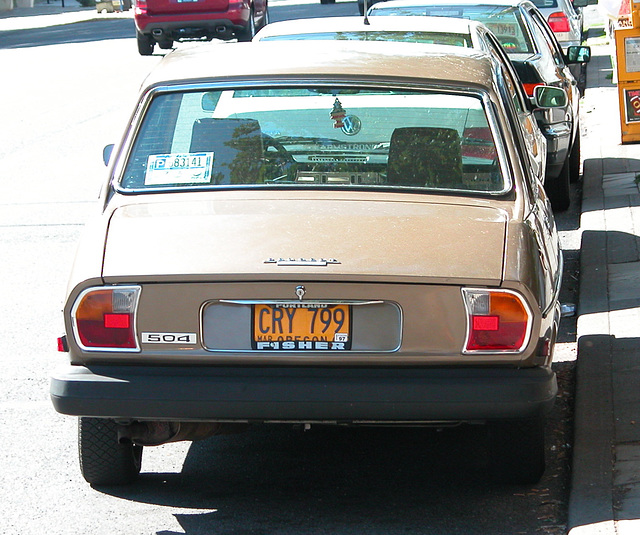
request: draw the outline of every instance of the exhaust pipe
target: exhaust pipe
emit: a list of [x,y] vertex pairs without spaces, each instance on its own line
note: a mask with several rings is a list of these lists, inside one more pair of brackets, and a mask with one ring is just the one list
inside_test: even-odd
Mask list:
[[216,32],[222,34],[222,33],[226,33],[228,32],[228,28],[226,26],[220,25],[221,26],[217,26],[215,29]]
[[159,28],[157,28],[152,30],[152,35],[157,38],[157,37],[161,37],[163,34],[163,30]]
[[118,442],[122,444],[134,444],[142,446],[155,446],[171,442],[203,440],[214,435],[240,433],[250,426],[246,424],[199,422],[174,422],[154,421],[152,422],[134,422],[128,425],[121,425],[118,429]]

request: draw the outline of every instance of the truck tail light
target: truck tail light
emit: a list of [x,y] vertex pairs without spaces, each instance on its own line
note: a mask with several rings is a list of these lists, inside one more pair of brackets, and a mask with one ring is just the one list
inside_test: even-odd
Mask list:
[[83,349],[90,350],[139,350],[135,329],[135,318],[140,290],[138,286],[116,286],[108,287],[90,288],[81,293],[74,305],[72,311],[72,318],[76,340]]
[[569,21],[566,15],[562,12],[555,12],[550,15],[548,19],[548,23],[551,29],[555,33],[559,33],[570,32],[570,26]]
[[469,289],[464,288],[462,292],[467,313],[467,338],[463,353],[484,352],[508,352],[513,353],[522,351],[529,341],[532,321],[532,316],[528,307],[523,298],[515,292],[507,290]]

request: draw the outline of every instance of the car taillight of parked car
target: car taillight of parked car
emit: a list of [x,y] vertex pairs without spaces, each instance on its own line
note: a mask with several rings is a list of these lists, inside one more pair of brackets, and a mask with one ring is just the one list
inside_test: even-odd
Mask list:
[[108,287],[90,288],[82,292],[76,300],[71,312],[75,337],[79,345],[85,350],[131,350],[135,351],[139,349],[135,332],[135,318],[140,290],[138,286],[124,286],[120,287]]
[[550,15],[548,19],[548,23],[553,32],[556,33],[570,32],[570,26],[569,21],[566,15],[562,12],[557,12]]
[[544,85],[543,83],[522,83],[523,87],[526,93],[529,97],[533,97],[534,95],[535,89],[536,87]]
[[463,353],[486,352],[517,352],[522,351],[529,341],[531,329],[532,316],[528,306],[520,295],[509,290],[471,289],[466,288],[462,290],[467,315],[467,338]]
[[135,4],[135,8],[134,12],[137,14],[146,14],[147,12],[147,0],[136,0]]

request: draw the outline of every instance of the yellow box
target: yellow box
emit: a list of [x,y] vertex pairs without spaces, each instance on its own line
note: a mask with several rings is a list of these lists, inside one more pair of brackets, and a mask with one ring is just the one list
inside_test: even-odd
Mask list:
[[619,82],[618,89],[620,116],[622,143],[631,143],[640,141],[640,81],[635,82]]
[[616,29],[615,33],[616,47],[617,73],[619,81],[640,81],[640,28],[628,28],[624,29]]

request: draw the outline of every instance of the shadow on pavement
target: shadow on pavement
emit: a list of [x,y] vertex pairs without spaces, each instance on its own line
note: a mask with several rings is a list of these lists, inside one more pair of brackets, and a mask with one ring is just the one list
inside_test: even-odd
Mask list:
[[26,48],[64,44],[90,42],[106,40],[135,38],[135,25],[133,19],[107,19],[78,22],[68,24],[28,29],[5,31],[0,31],[0,49]]
[[[128,500],[193,510],[175,512],[174,517],[186,534],[247,533],[288,535],[338,533],[383,533],[387,535],[462,533],[466,535],[514,535],[538,535],[540,526],[559,519],[563,526],[550,533],[561,533],[566,525],[561,518],[567,514],[561,503],[551,503],[548,497],[552,485],[566,485],[559,464],[568,462],[569,451],[555,445],[543,479],[535,486],[508,485],[492,482],[488,468],[488,437],[484,426],[461,426],[441,429],[426,428],[313,426],[308,432],[290,426],[255,426],[244,434],[220,436],[191,444],[180,473],[144,473],[132,487],[96,489],[101,492]],[[553,426],[566,426],[559,411],[548,423]],[[156,527],[158,535],[174,535],[167,525]],[[509,515],[485,513],[489,510],[509,510]]]

